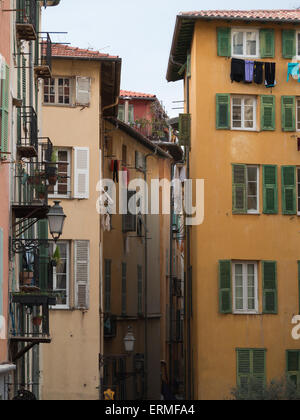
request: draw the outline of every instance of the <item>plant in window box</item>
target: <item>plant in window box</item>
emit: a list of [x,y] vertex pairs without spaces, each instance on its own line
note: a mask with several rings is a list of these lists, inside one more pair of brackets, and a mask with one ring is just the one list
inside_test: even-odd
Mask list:
[[28,183],[35,186],[39,186],[40,185],[42,180],[45,178],[45,173],[43,172],[38,171],[40,170],[35,170],[34,175],[28,176]]
[[21,273],[20,271],[19,278],[20,286],[31,286],[33,282],[34,274],[32,270],[28,269],[24,269]]
[[53,150],[51,157],[51,163],[48,163],[46,166],[46,176],[50,186],[55,186],[58,180],[57,159],[58,161],[57,151]]
[[41,326],[43,320],[43,316],[39,315],[38,316],[34,316],[32,319],[32,322],[34,326]]
[[44,200],[46,197],[47,188],[44,184],[41,184],[37,185],[35,189],[36,189],[37,198],[41,200]]
[[59,266],[61,262],[61,258],[60,249],[57,245],[54,253],[52,257],[52,265],[55,267]]

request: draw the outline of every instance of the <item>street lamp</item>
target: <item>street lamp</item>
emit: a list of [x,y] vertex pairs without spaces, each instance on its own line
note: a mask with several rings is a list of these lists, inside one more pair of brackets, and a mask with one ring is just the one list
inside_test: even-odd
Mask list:
[[66,216],[64,213],[63,209],[60,205],[60,201],[54,201],[54,205],[50,209],[47,216],[48,217],[49,227],[50,232],[53,238],[55,243],[56,243],[62,234],[64,223]]
[[128,331],[125,337],[124,336],[124,341],[125,351],[128,353],[133,353],[134,349],[135,342],[136,340],[132,332],[132,328],[130,327],[128,327]]

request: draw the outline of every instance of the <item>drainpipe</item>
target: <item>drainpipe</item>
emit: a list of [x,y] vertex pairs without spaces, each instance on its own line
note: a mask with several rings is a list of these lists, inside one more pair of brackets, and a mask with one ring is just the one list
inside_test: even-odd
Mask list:
[[102,115],[104,111],[108,109],[112,108],[118,105],[119,103],[119,96],[116,101],[116,102],[113,103],[113,104],[106,106],[102,108]]
[[170,210],[170,266],[169,271],[170,269],[169,278],[169,383],[172,391],[173,389],[173,324],[172,320],[173,314],[173,225],[174,203],[174,188],[172,182],[174,175],[174,168],[175,166],[173,162],[171,165],[171,174],[170,203],[171,203]]
[[[144,400],[148,400],[148,233],[147,216],[146,211],[144,216],[145,230],[145,248],[144,252],[145,262],[144,261],[145,267],[144,295],[145,328],[144,335],[144,379],[145,383],[144,396]],[[157,147],[154,153],[147,154],[145,157],[145,170],[143,171],[144,175],[144,180],[147,185],[147,158],[157,155]],[[147,198],[147,204],[148,202],[148,196]]]
[[[192,271],[191,262],[191,258],[190,251],[191,253],[190,234],[190,226],[186,226],[186,236],[187,258],[187,282],[186,289],[187,321],[186,327],[187,329],[187,366],[187,380],[188,384],[187,395],[187,399],[190,400],[192,399],[191,378],[192,371],[191,366],[191,328],[190,324],[191,320],[191,298],[192,300],[191,291],[191,279]],[[190,179],[190,148],[188,145],[185,149],[187,164],[187,179]],[[187,113],[190,113],[190,79],[191,78],[187,77]]]

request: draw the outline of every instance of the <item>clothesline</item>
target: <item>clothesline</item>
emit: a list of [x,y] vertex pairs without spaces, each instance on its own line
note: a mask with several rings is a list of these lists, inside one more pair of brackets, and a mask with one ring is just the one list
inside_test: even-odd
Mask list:
[[259,84],[265,83],[266,88],[271,88],[276,86],[276,63],[254,61],[238,59],[232,58],[231,65],[231,81],[234,82],[234,81],[239,83],[242,82],[250,84],[254,82],[254,83]]

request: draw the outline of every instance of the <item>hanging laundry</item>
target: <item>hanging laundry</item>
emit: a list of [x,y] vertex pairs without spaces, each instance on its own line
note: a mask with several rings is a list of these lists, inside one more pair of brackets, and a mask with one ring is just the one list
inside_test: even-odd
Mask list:
[[254,82],[257,84],[262,84],[263,82],[263,74],[264,64],[263,62],[259,62],[255,61],[254,64]]
[[290,76],[290,75],[294,78],[292,79],[298,80],[299,84],[300,82],[300,64],[298,63],[288,63],[287,81],[288,83]]
[[276,63],[265,63],[265,84],[267,88],[271,88],[276,86],[275,73],[276,75]]
[[233,58],[231,64],[231,81],[241,82],[245,80],[245,61],[243,60]]
[[254,62],[252,61],[246,60],[245,63],[245,82],[247,83],[251,83],[253,82],[254,68]]
[[110,168],[113,173],[113,181],[117,183],[119,182],[119,161],[117,160],[112,160],[111,163],[111,168]]

